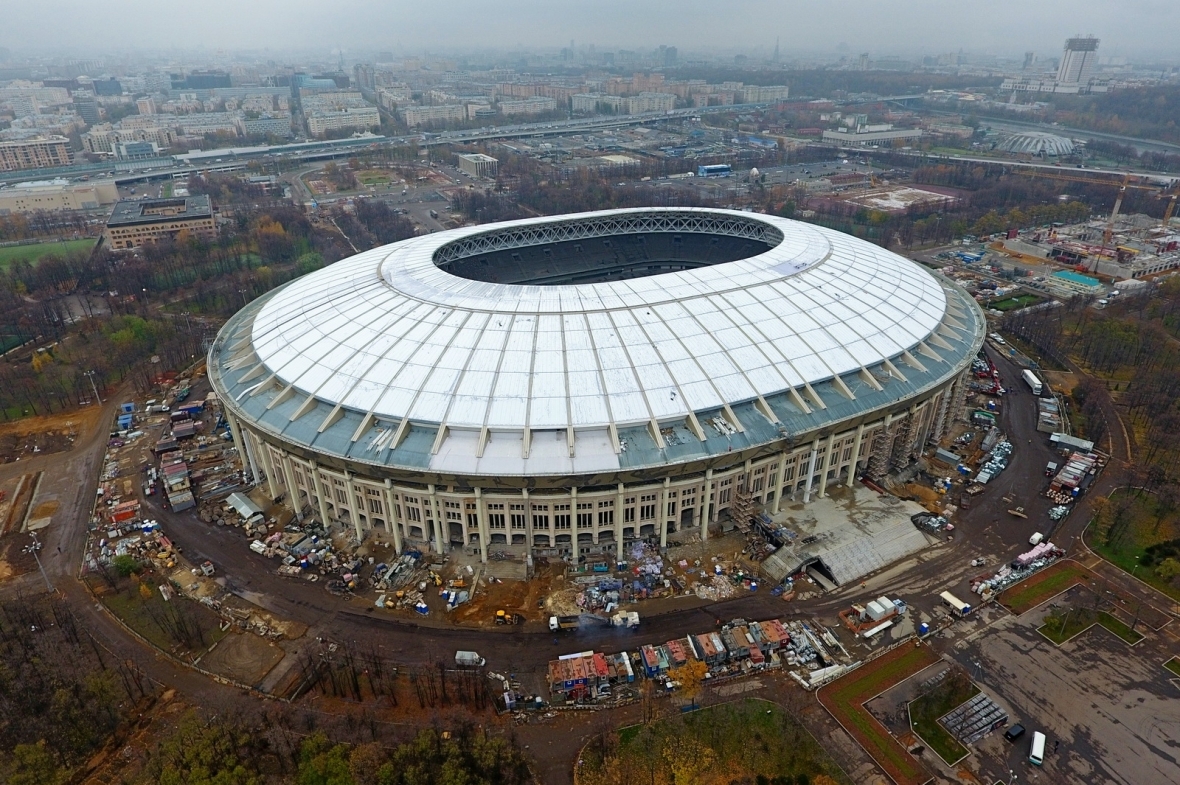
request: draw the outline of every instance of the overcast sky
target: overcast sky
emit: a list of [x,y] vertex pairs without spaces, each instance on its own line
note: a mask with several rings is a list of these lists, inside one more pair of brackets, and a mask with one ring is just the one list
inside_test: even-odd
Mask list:
[[128,49],[259,48],[357,51],[383,49],[398,53],[566,46],[572,38],[578,46],[593,44],[601,48],[648,48],[666,44],[685,49],[771,49],[779,36],[783,57],[833,50],[843,41],[854,53],[929,54],[960,49],[1014,56],[1028,50],[1055,57],[1068,35],[1093,33],[1102,39],[1100,55],[1180,58],[1180,2],[1157,0],[727,0],[450,0],[443,2],[392,0],[203,0],[188,3],[143,0],[0,0],[0,45],[21,53],[44,50],[94,53]]

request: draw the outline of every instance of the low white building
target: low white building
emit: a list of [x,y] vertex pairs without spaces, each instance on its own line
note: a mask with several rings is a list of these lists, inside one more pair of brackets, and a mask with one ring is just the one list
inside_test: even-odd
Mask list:
[[832,130],[824,130],[822,136],[823,141],[842,145],[861,146],[880,144],[892,145],[901,142],[914,141],[920,139],[924,133],[919,129],[890,130],[867,130],[843,128]]
[[409,106],[398,109],[398,113],[408,126],[413,127],[427,123],[440,122],[461,122],[468,119],[467,107],[461,104],[426,106]]
[[552,98],[542,97],[532,97],[527,99],[504,101],[499,102],[500,113],[506,116],[543,114],[549,112],[555,111],[557,107],[556,100]]
[[314,136],[320,136],[330,131],[341,130],[367,130],[380,124],[380,116],[376,107],[368,106],[364,107],[352,107],[337,111],[328,111],[318,112],[308,115],[307,120],[309,133]]
[[471,154],[457,154],[458,168],[463,172],[473,177],[482,177],[494,179],[498,171],[498,160],[485,154],[475,153]]

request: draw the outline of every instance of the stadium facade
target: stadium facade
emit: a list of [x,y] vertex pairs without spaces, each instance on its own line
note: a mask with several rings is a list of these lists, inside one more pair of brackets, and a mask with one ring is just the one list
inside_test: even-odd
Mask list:
[[297,514],[352,527],[358,540],[378,529],[398,547],[470,548],[484,556],[498,547],[577,559],[599,552],[621,557],[626,541],[708,537],[736,502],[776,512],[786,499],[804,503],[862,475],[877,478],[908,465],[946,432],[965,399],[969,364],[982,345],[986,325],[978,305],[955,284],[891,252],[838,232],[770,216],[722,210],[649,208],[539,218],[439,232],[367,251],[277,288],[227,321],[210,350],[208,369],[247,469],[275,500],[285,497]]

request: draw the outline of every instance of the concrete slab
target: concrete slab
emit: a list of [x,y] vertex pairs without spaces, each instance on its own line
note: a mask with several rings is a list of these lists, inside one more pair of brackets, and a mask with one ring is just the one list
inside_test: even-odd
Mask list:
[[911,516],[924,510],[920,505],[876,492],[857,484],[853,487],[829,486],[827,497],[811,500],[808,504],[790,503],[772,519],[799,535],[789,544],[781,548],[763,562],[762,568],[772,580],[778,581],[807,564],[819,562],[838,584],[847,584],[938,542],[912,525]]

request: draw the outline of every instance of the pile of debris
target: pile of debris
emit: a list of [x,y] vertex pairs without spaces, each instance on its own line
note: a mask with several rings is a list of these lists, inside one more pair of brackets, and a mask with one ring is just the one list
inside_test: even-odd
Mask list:
[[1065,555],[1064,551],[1050,542],[1042,542],[1029,551],[1019,555],[1015,560],[1003,567],[990,577],[973,579],[971,583],[971,590],[986,600],[1008,587],[1026,578]]
[[1051,508],[1048,514],[1051,520],[1055,521],[1059,521],[1066,517],[1070,512],[1072,508],[1069,506],[1064,504]]
[[933,533],[937,533],[945,531],[954,531],[954,526],[945,516],[927,512],[922,512],[911,516],[911,520],[917,528]]
[[1001,439],[996,444],[981,467],[973,481],[984,484],[1004,470],[1008,466],[1013,449],[1012,443],[1005,439]]

